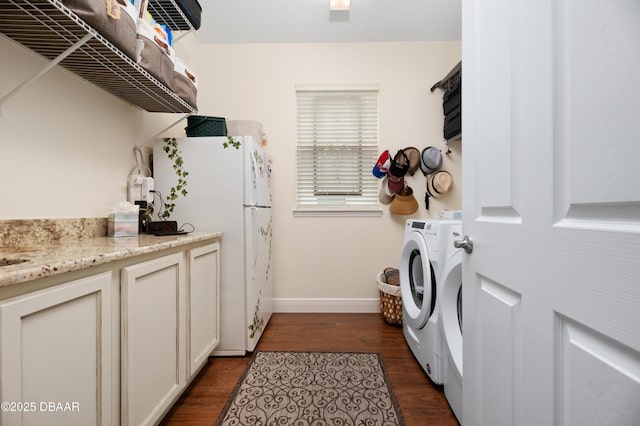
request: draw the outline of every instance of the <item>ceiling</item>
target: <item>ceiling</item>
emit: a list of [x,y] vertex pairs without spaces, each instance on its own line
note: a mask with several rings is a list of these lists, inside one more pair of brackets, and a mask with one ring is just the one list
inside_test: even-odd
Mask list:
[[351,0],[351,11],[330,12],[328,0],[199,0],[202,7],[202,24],[196,35],[202,43],[324,43],[347,42],[415,41],[448,41],[461,39],[461,0]]

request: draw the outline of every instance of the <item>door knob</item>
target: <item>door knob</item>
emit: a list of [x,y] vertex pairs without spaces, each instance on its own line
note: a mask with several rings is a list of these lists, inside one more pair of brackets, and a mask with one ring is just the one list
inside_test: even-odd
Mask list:
[[471,253],[473,250],[473,243],[471,239],[468,235],[465,235],[462,240],[454,240],[454,247],[457,248],[463,248],[466,253]]

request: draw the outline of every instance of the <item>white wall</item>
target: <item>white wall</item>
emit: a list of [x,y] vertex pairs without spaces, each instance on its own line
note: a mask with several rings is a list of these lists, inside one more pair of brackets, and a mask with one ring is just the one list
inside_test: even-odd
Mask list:
[[[387,206],[381,206],[384,215],[373,218],[293,218],[295,194],[295,84],[377,84],[380,88],[380,150],[389,149],[392,153],[407,146],[424,147],[434,145],[446,151],[442,138],[442,91],[431,93],[429,88],[443,77],[460,59],[460,42],[408,43],[249,45],[200,45],[192,34],[178,42],[177,51],[197,72],[200,81],[199,114],[261,121],[269,139],[269,149],[274,161],[274,267],[275,297],[281,299],[347,299],[356,305],[358,300],[373,301],[378,295],[375,283],[376,273],[387,266],[398,266],[406,217],[390,215]],[[137,109],[61,68],[57,67],[0,106],[0,219],[83,217],[106,217],[108,209],[126,198],[126,178],[135,164],[132,147],[142,144],[179,119],[180,115],[148,113]],[[41,57],[0,36],[0,51],[4,54],[0,66],[0,97],[30,76],[38,72],[45,63]],[[424,207],[425,178],[419,173],[408,179],[420,204],[420,210],[411,217],[433,217],[442,208],[460,209],[460,182],[461,144],[455,142],[443,165],[455,178],[454,190],[440,201],[432,201],[429,212]],[[182,136],[185,123],[181,122],[163,135]]]
[[[382,217],[371,218],[357,217],[301,218],[292,215],[295,204],[295,148],[296,117],[295,84],[341,85],[376,84],[380,87],[379,103],[380,107],[379,123],[380,151],[387,149],[394,153],[401,148],[413,146],[421,149],[432,144],[447,152],[442,137],[442,91],[429,92],[430,87],[445,76],[461,58],[460,42],[415,42],[406,43],[202,45],[195,64],[200,78],[199,113],[233,119],[257,120],[262,122],[269,141],[268,148],[274,160],[273,186],[274,210],[274,265],[275,297],[279,299],[348,298],[356,305],[357,299],[371,300],[378,296],[375,280],[377,272],[388,266],[398,266],[406,217],[389,214],[388,206],[381,206],[384,212]],[[460,189],[461,143],[452,143],[452,154],[445,156],[443,168],[451,172],[455,180],[453,191],[441,200],[431,201],[429,212],[424,208],[425,178],[419,173],[408,179],[420,204],[419,211],[410,217],[434,217],[439,209],[461,209]]]
[[[155,114],[142,111],[80,78],[61,67],[56,67],[5,101],[0,107],[0,219],[98,217],[105,217],[113,206],[126,199],[126,178],[135,164],[133,147],[143,143],[182,116],[171,114]],[[31,51],[4,37],[0,37],[0,98],[43,68],[47,61]]]

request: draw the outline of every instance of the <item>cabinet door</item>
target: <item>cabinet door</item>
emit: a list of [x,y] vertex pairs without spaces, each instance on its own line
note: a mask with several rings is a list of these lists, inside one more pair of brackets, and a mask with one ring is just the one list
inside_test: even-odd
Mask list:
[[113,352],[112,335],[112,293],[113,285],[111,272],[106,272],[0,302],[0,399],[3,403],[0,425],[33,425],[54,424],[77,425],[108,425],[112,423],[112,407],[111,368],[116,356]]
[[188,344],[187,348],[189,364],[189,377],[196,373],[200,367],[204,364],[219,341],[220,332],[219,319],[219,242],[194,249],[189,251],[188,310]]
[[122,425],[151,424],[158,420],[168,409],[184,388],[186,381],[186,362],[185,353],[186,345],[185,276],[183,254],[178,253],[123,268],[121,285],[122,299],[121,313],[122,335],[121,349],[122,387]]

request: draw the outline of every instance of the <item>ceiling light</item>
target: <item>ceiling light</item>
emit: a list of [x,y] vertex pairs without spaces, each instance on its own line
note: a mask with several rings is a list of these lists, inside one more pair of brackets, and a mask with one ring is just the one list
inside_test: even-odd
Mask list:
[[350,0],[330,0],[330,11],[349,11],[350,9]]

